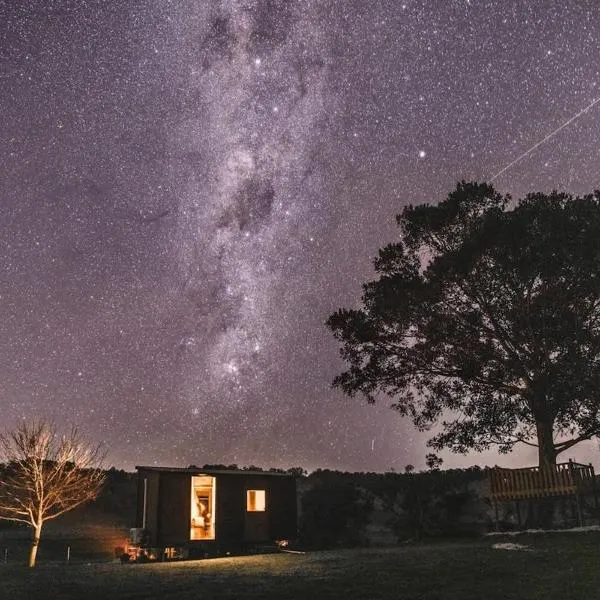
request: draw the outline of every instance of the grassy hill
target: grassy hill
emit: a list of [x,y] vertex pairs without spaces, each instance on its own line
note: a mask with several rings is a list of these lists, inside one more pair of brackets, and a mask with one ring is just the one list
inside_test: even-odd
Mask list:
[[484,537],[475,542],[409,545],[394,548],[323,551],[304,554],[281,554],[140,565],[107,563],[62,565],[46,564],[35,570],[0,564],[1,596],[13,600],[32,600],[47,598],[99,600],[128,598],[174,600],[246,598],[301,600],[305,598],[359,600],[384,600],[401,598],[405,600],[440,600],[444,599],[485,600],[579,600],[583,598],[597,598],[600,581],[597,559],[600,548],[600,534],[596,532],[521,536],[509,540],[526,547],[515,551],[494,548],[501,538]]

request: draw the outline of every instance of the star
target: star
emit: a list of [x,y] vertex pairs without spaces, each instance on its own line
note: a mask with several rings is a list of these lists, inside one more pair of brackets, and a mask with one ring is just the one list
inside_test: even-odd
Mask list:
[[[64,15],[49,2],[5,2],[0,93],[1,241],[4,248],[0,361],[3,422],[8,426],[26,415],[79,423],[111,447],[110,459],[121,469],[145,462],[181,465],[206,462],[376,470],[409,463],[424,467],[425,441],[382,400],[373,406],[347,399],[330,383],[344,368],[337,343],[323,324],[333,310],[359,304],[363,285],[375,277],[372,260],[378,249],[399,240],[394,218],[406,204],[437,203],[460,181],[491,179],[499,191],[517,197],[554,188],[581,195],[598,188],[600,107],[597,103],[600,12],[569,2],[385,2],[346,1],[339,11],[324,0],[279,3],[270,1],[117,3],[108,10],[95,3],[73,3]],[[528,455],[503,456],[444,456],[446,466],[527,463]]]

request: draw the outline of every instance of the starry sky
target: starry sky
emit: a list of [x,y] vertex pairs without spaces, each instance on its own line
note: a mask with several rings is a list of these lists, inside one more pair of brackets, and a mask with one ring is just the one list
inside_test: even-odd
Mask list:
[[[396,239],[395,215],[408,203],[437,202],[460,180],[489,180],[526,151],[533,150],[493,180],[498,190],[516,195],[553,188],[581,194],[600,187],[600,103],[565,124],[600,96],[600,9],[595,1],[447,0],[196,0],[0,0],[0,412],[4,426],[34,415],[79,425],[90,437],[106,443],[110,464],[129,469],[136,464],[188,465],[209,463],[380,471],[424,464],[425,439],[382,402],[373,407],[331,389],[331,379],[343,369],[337,345],[323,323],[334,309],[358,305],[362,283],[373,277],[372,259],[378,248]],[[444,455],[447,466],[536,463],[534,455],[519,451],[510,457]],[[592,462],[599,448],[590,442],[572,456]]]

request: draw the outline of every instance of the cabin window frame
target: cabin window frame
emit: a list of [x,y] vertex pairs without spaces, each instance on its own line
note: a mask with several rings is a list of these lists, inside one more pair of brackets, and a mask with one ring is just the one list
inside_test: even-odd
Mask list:
[[267,489],[246,489],[246,512],[251,513],[263,513],[267,511]]

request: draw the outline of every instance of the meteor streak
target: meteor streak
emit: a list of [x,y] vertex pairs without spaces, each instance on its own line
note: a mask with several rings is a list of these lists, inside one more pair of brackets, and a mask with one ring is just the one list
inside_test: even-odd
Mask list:
[[587,112],[600,101],[600,97],[598,97],[572,117],[535,144],[514,160],[491,177],[490,181],[494,181],[498,177],[524,158],[534,150],[577,119],[582,115]]

